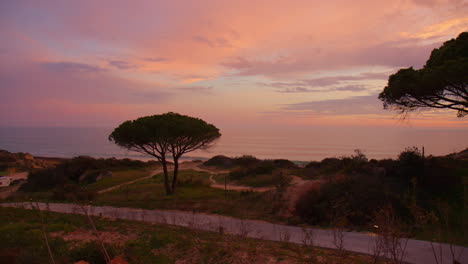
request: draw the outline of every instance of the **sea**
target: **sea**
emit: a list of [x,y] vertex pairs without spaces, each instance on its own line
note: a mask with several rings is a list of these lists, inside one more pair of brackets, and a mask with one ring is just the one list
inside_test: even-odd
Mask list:
[[[244,155],[251,155],[263,159],[287,159],[298,162],[319,161],[328,157],[342,157],[352,155],[356,149],[360,150],[370,159],[396,158],[406,148],[414,146],[425,150],[425,155],[445,155],[461,151],[468,148],[468,128],[448,128],[380,127],[308,127],[291,129],[268,129],[263,131],[235,129],[221,131],[223,135],[211,148],[187,153],[182,158],[186,160],[205,160],[216,155],[223,155],[233,157]],[[107,139],[113,128],[97,127],[0,127],[0,149],[12,152],[27,152],[37,156],[56,157],[90,156],[98,158],[127,158],[143,160],[148,160],[153,158],[146,155],[130,151],[117,146]]]

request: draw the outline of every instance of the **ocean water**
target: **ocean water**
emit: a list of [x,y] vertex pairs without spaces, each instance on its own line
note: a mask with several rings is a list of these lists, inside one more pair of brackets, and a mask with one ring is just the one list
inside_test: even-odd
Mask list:
[[[221,129],[223,136],[209,150],[200,150],[185,154],[184,159],[206,159],[219,154],[230,156],[253,155],[259,158],[271,159],[282,158],[298,161],[320,160],[327,157],[339,157],[351,155],[356,148],[362,150],[367,157],[379,159],[386,158],[394,158],[407,147],[415,146],[424,147],[427,155],[444,155],[463,150],[468,147],[468,129],[432,129],[410,128],[349,128],[315,127],[315,128],[254,131],[250,130],[242,131],[225,131]],[[123,149],[108,141],[108,136],[112,130],[111,128],[69,127],[0,127],[0,148],[12,152],[28,152],[34,155],[54,157],[71,157],[81,155],[97,157],[104,157],[129,158],[147,160],[151,157]]]

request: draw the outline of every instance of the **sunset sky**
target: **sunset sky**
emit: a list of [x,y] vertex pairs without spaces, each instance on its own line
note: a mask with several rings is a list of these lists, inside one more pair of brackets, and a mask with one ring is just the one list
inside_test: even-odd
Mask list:
[[5,0],[0,2],[0,30],[3,36],[0,45],[0,126],[114,126],[128,119],[171,111],[202,118],[221,127],[252,126],[272,127],[279,126],[373,126],[468,127],[468,117],[459,119],[454,112],[428,111],[418,113],[402,123],[393,111],[384,111],[377,95],[385,86],[389,75],[402,67],[422,67],[429,56],[431,50],[468,29],[468,0],[325,1],[254,1],[250,0],[176,1],[120,1],[116,0],[42,1]]

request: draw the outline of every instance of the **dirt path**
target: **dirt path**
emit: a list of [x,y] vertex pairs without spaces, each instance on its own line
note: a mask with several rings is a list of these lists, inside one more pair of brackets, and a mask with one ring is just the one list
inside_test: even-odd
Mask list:
[[[192,170],[206,172],[210,173],[210,187],[220,189],[240,191],[266,192],[276,189],[273,187],[255,187],[239,185],[229,184],[224,184],[216,182],[214,178],[213,179],[214,174],[218,174],[229,173],[231,170],[225,170],[209,167],[205,167],[200,164],[202,163],[192,162],[184,162],[179,165],[179,170]],[[310,185],[315,185],[321,182],[317,180],[313,181],[309,180],[304,180],[297,176],[292,176],[292,180],[291,185],[288,189],[286,194],[288,198],[288,208],[291,208],[290,212],[294,206],[295,203],[301,194],[310,189]],[[99,194],[115,190],[120,188],[123,186],[129,185],[150,178],[154,175],[162,172],[162,168],[160,168],[151,172],[150,176],[140,178],[127,182],[102,190],[98,191]],[[172,167],[167,168],[172,170]]]
[[218,174],[229,173],[231,170],[223,170],[211,167],[205,167],[200,164],[202,163],[186,162],[181,164],[181,168],[185,170],[191,169],[193,170],[206,172],[210,173],[210,187],[220,189],[232,190],[237,191],[245,191],[264,192],[269,191],[274,189],[274,187],[255,187],[238,185],[228,184],[223,184],[217,183],[213,177],[214,174]]
[[[311,228],[303,228],[299,227],[275,224],[262,221],[239,219],[225,216],[195,213],[179,211],[153,210],[149,210],[130,208],[120,208],[105,206],[86,206],[87,211],[91,215],[116,219],[123,219],[153,223],[177,225],[199,230],[219,232],[219,230],[232,234],[267,240],[289,242],[298,244],[302,244],[305,236],[312,234],[313,242],[315,246],[334,249],[333,236],[333,232],[330,230]],[[410,263],[420,264],[435,263],[434,258],[432,254],[431,243],[427,241],[408,239],[406,250],[403,261]],[[375,236],[369,234],[354,232],[344,232],[344,249],[353,252],[368,254],[372,255],[375,242]],[[47,203],[39,203],[39,207],[43,210],[62,213],[75,214],[83,214],[82,208],[78,205],[73,204]],[[5,207],[14,207],[18,208],[31,209],[31,203],[2,203],[0,206]],[[457,252],[461,251],[465,252],[459,260],[462,263],[468,263],[468,248],[457,246],[453,247]],[[445,244],[433,243],[436,248],[440,248],[445,256],[450,256],[450,250],[449,246]],[[441,264],[448,264],[452,262],[447,257]]]
[[[184,162],[179,165],[179,170],[192,170],[206,172],[210,173],[210,183],[211,181],[210,187],[215,188],[221,189],[225,189],[225,185],[216,183],[213,177],[214,174],[229,173],[229,170],[222,170],[215,168],[203,167],[200,163],[190,162]],[[161,173],[163,171],[161,167],[159,169],[152,171],[149,176],[143,177],[111,187],[97,192],[99,194],[115,190],[127,185],[128,185],[144,180],[151,178],[153,175]],[[247,191],[264,192],[274,189],[273,187],[266,187],[258,188],[247,186],[235,185],[227,184],[226,187],[227,190],[243,191]],[[168,167],[169,171],[173,167]]]
[[120,188],[124,186],[128,185],[144,180],[149,179],[154,176],[154,175],[162,172],[162,168],[161,168],[151,171],[149,176],[143,177],[127,182],[111,187],[101,190],[97,192],[99,194],[112,191]]

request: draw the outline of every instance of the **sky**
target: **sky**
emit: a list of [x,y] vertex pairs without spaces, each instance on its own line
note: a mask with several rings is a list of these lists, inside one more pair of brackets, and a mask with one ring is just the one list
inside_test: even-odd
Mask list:
[[256,127],[264,128],[322,126],[402,127],[468,128],[468,118],[458,119],[455,112],[430,110],[417,112],[404,121],[393,111],[385,110],[376,96],[385,87],[389,75],[404,67],[422,67],[433,49],[468,29],[468,0],[401,0],[387,1],[369,0],[341,1],[211,0],[162,1],[154,0],[125,1],[121,0],[39,1],[5,0],[0,2],[0,126],[115,126],[126,120],[170,111],[198,117],[223,128]]

